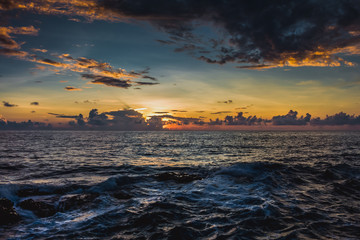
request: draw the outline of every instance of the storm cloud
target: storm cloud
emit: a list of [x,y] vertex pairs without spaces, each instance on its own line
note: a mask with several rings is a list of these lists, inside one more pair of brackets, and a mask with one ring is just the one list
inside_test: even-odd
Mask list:
[[[211,48],[211,55],[197,55],[198,59],[211,63],[224,64],[228,62],[240,63],[245,68],[267,68],[281,66],[331,66],[352,65],[335,54],[339,53],[352,54],[359,54],[360,6],[356,0],[326,0],[314,1],[310,0],[298,1],[268,1],[264,0],[246,1],[230,0],[202,1],[182,0],[184,1],[146,0],[133,1],[129,0],[99,0],[99,5],[122,16],[147,21],[169,34],[169,40],[163,40],[162,43],[173,41],[182,46],[175,51],[198,51]],[[196,27],[200,23],[213,27],[219,32],[225,33],[210,41],[196,37]]]
[[[74,1],[52,0],[35,0],[31,1],[19,0],[5,0],[0,2],[0,10],[6,11],[10,10],[29,11],[42,14],[80,16],[88,20],[102,20],[132,22],[128,20],[147,21],[159,30],[168,34],[168,39],[156,40],[162,44],[167,44],[175,47],[176,52],[186,51],[196,58],[214,64],[235,63],[239,68],[260,69],[287,66],[318,66],[322,67],[353,66],[352,62],[345,60],[343,55],[360,55],[360,5],[357,0],[309,0],[297,1],[293,0],[281,1],[255,0],[251,1],[239,0],[176,0],[172,1],[164,0],[82,0]],[[211,33],[203,35],[198,32],[199,27],[206,27]],[[6,37],[2,44],[9,46],[17,46]]]

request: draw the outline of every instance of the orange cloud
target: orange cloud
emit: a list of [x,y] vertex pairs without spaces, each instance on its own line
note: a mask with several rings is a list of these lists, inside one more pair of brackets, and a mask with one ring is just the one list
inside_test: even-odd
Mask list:
[[344,60],[344,59],[336,55],[338,54],[355,55],[360,55],[360,44],[356,44],[358,45],[354,45],[341,48],[336,48],[331,50],[327,50],[319,47],[318,51],[306,51],[299,57],[299,52],[287,53],[281,53],[279,59],[274,59],[273,62],[269,62],[266,64],[253,65],[239,66],[236,68],[242,68],[259,70],[272,68],[283,67],[328,67],[351,66],[355,66],[356,64],[352,62]]
[[7,27],[0,27],[0,46],[5,48],[12,49],[20,49],[23,43],[18,43],[14,40],[13,40],[11,35],[13,34],[18,35],[37,35],[39,29],[37,29],[33,26],[21,27],[13,27],[9,26]]
[[26,0],[9,0],[6,7],[0,4],[0,10],[10,10],[14,9],[34,12],[42,14],[60,15],[81,16],[89,20],[106,20],[113,21],[118,20],[121,18],[111,11],[99,6],[98,1],[92,0],[34,0],[30,1]]
[[45,53],[49,50],[44,49],[40,49],[32,48],[31,50],[35,52],[40,52]]
[[28,54],[27,52],[23,51],[16,50],[12,49],[4,48],[2,49],[0,49],[0,55],[10,56],[14,56],[19,58],[23,58],[27,56]]

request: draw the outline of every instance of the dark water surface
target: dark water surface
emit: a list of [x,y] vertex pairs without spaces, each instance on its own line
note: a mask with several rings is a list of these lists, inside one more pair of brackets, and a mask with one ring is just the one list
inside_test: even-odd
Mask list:
[[[6,198],[14,202],[16,211],[21,215],[21,221],[11,225],[0,226],[0,239],[360,239],[360,132],[67,132],[46,131],[42,132],[0,132],[0,198]],[[47,206],[51,210],[42,215],[39,209],[28,210],[20,203],[29,199],[39,202],[42,212]]]

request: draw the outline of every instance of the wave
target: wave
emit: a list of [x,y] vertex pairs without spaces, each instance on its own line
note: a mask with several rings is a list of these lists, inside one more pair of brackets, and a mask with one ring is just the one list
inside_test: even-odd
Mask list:
[[[45,184],[0,184],[0,197],[14,201],[14,208],[22,218],[21,222],[8,226],[2,237],[12,239],[46,238],[50,236],[57,238],[75,239],[80,237],[89,239],[106,238],[116,239],[133,238],[160,239],[165,238],[194,239],[251,238],[260,239],[264,237],[280,239],[309,238],[356,238],[360,228],[358,220],[360,216],[360,168],[356,164],[342,163],[334,164],[323,161],[307,163],[265,161],[236,163],[226,167],[155,167],[123,165],[113,168],[109,166],[96,168],[92,166],[72,170],[70,174],[86,174],[82,177],[91,178],[96,175],[106,176],[103,181],[88,181],[85,185],[74,182],[56,184],[53,180]],[[59,176],[66,176],[70,173],[66,171],[60,171]]]

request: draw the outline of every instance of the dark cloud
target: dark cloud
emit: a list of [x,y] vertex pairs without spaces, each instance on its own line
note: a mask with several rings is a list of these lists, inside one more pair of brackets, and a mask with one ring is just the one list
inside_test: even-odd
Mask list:
[[211,119],[210,119],[208,124],[211,125],[223,125],[223,120],[221,120],[218,118],[214,121]]
[[[89,113],[88,117],[83,117],[83,114],[75,115],[67,115],[55,113],[47,113],[58,118],[74,119],[63,125],[66,129],[70,128],[88,130],[162,130],[164,125],[172,124],[181,125],[196,125],[201,126],[206,125],[210,127],[218,125],[227,125],[232,126],[236,125],[249,126],[267,126],[267,123],[271,123],[274,126],[303,126],[307,125],[318,126],[360,126],[360,116],[350,115],[342,112],[329,116],[323,119],[319,118],[310,119],[311,115],[306,113],[306,116],[297,117],[298,112],[290,110],[288,114],[284,115],[274,116],[272,120],[259,118],[255,116],[244,116],[245,113],[241,112],[234,116],[227,115],[224,119],[218,118],[214,120],[210,119],[208,122],[204,121],[204,117],[192,118],[194,117],[178,117],[167,114],[151,116],[147,119],[139,112],[132,109],[128,109],[99,113],[97,109],[92,109]],[[19,123],[8,121],[0,115],[0,130],[11,130],[52,129],[51,124],[36,122],[30,120]]]
[[8,103],[10,102],[4,101],[2,102],[4,107],[16,107],[19,105]]
[[[259,69],[286,66],[327,66],[354,65],[341,58],[337,54],[351,55],[360,53],[359,39],[360,21],[360,5],[357,0],[305,0],[301,1],[291,0],[276,1],[258,0],[251,1],[239,0],[179,0],[175,1],[161,0],[97,0],[91,1],[85,0],[71,1],[49,0],[1,0],[0,5],[0,10],[10,10],[29,11],[42,14],[67,15],[72,17],[81,16],[89,20],[100,20],[119,21],[131,19],[148,22],[169,35],[169,39],[158,40],[159,43],[176,45],[176,51],[188,51],[195,57],[209,63],[224,64],[230,62],[238,64],[240,68]],[[2,33],[2,44],[8,48],[18,48],[20,44],[12,42],[11,34],[37,34],[37,29],[6,28]],[[204,25],[213,33],[203,35],[203,29],[197,30]]]
[[105,113],[103,113],[99,114],[97,109],[92,109],[89,113],[88,120],[87,124],[94,126],[104,126],[108,125],[108,118]]
[[96,84],[102,84],[108,86],[116,87],[120,88],[124,88],[126,89],[132,86],[129,82],[128,80],[124,80],[118,79],[112,77],[108,77],[99,75],[89,74],[82,74],[82,77],[87,79],[91,79],[91,83]]
[[50,124],[45,123],[41,122],[34,122],[30,120],[21,122],[9,121],[2,121],[0,118],[0,130],[48,130],[52,129],[52,125]]
[[156,114],[167,114],[169,112],[153,112]]
[[308,112],[304,118],[302,115],[299,119],[297,116],[298,112],[296,111],[290,110],[287,115],[282,115],[274,116],[272,119],[272,124],[275,125],[305,125],[310,122],[311,116]]
[[134,82],[138,85],[157,85],[160,83],[152,82]]
[[263,121],[263,119],[259,118],[258,118],[255,116],[251,116],[245,117],[243,112],[239,112],[237,116],[233,117],[234,116],[226,116],[224,120],[225,124],[228,125],[260,125]]
[[70,86],[68,86],[64,88],[65,90],[70,91],[82,91],[82,89]]
[[[156,0],[141,0],[137,1],[125,0],[103,0],[99,2],[101,6],[122,16],[148,21],[169,34],[171,43],[175,42],[184,46],[176,50],[181,51],[187,50],[193,51],[209,47],[213,50],[210,56],[198,56],[198,58],[209,63],[223,64],[229,62],[233,62],[250,65],[239,67],[244,68],[263,68],[288,65],[293,66],[335,66],[348,63],[333,55],[339,52],[347,52],[346,47],[357,45],[360,36],[352,33],[360,30],[360,6],[357,0],[339,0],[315,1],[311,0],[297,1],[266,1],[262,0],[248,1],[235,0],[199,1],[188,0],[178,1]],[[208,22],[226,34],[210,41],[198,40],[195,36],[195,22]],[[166,40],[160,40],[162,44],[167,44]],[[208,42],[210,47],[203,43]]]
[[88,119],[88,124],[95,126],[106,127],[107,129],[122,130],[160,130],[163,126],[162,122],[157,120],[151,119],[147,121],[146,120],[141,113],[136,111],[132,109],[127,109],[115,111],[106,112],[99,114],[96,108],[90,111]]
[[43,59],[42,62],[43,63],[55,66],[61,66],[62,64],[62,63],[49,59]]
[[58,118],[71,118],[75,119],[79,116],[77,115],[68,115],[53,113],[47,113],[50,115],[56,116]]
[[39,102],[31,102],[30,105],[33,105],[38,106],[39,104]]
[[199,51],[204,51],[204,48],[202,47],[197,46],[193,44],[184,44],[184,45],[178,48],[174,49],[174,52],[193,52],[198,50]]
[[330,116],[326,116],[326,118],[324,119],[316,118],[311,120],[310,123],[312,125],[328,125],[332,126],[337,125],[360,125],[360,115],[356,116],[354,115],[350,115],[343,112],[341,112]]
[[181,113],[188,112],[185,110],[171,110],[172,112],[176,112]]
[[217,112],[213,112],[210,114],[215,114],[213,115],[220,114],[231,113],[231,111],[221,111]]
[[144,79],[149,79],[154,81],[158,81],[157,80],[155,77],[147,76],[149,75],[145,75],[141,77]]
[[231,100],[228,100],[224,101],[219,101],[216,103],[223,103],[227,104],[231,104],[234,102]]
[[4,48],[0,49],[0,55],[16,57],[24,57],[28,55],[28,53],[24,51],[22,51],[11,49]]
[[76,126],[83,127],[85,124],[85,122],[82,114],[76,115],[68,115],[52,113],[47,113],[50,115],[56,116],[56,118],[61,118],[74,119],[76,120],[76,124],[75,125],[75,121],[69,121],[68,124],[73,127]]
[[167,45],[175,44],[176,42],[169,40],[155,40],[162,44]]

